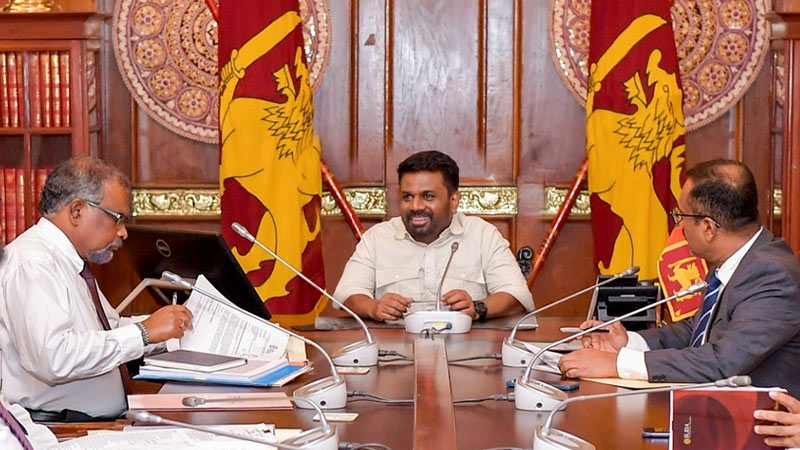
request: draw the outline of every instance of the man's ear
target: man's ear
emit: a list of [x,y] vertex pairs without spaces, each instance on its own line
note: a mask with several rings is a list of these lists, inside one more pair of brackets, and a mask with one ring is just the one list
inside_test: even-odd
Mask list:
[[457,212],[459,201],[460,203],[460,193],[459,191],[455,191],[450,197],[450,206],[449,204],[451,214],[455,214]]
[[68,210],[68,217],[71,224],[76,225],[80,219],[84,208],[85,204],[81,199],[75,199],[70,201],[66,207]]
[[701,221],[701,231],[707,242],[711,241],[715,238],[719,231],[714,220],[708,217],[704,217]]

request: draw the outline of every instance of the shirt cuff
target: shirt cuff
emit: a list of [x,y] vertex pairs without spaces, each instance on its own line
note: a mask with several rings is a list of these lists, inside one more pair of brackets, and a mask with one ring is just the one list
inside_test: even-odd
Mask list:
[[617,371],[620,378],[644,380],[648,379],[647,367],[646,367],[644,355],[644,351],[634,349],[627,347],[623,347],[619,352],[616,363],[617,365]]
[[[358,294],[367,296],[373,298],[375,294],[370,290],[358,287],[352,286],[350,287],[337,287],[336,291],[334,292],[333,297],[341,303],[345,303],[347,299],[354,295]],[[341,309],[341,307],[337,304],[332,302],[335,309]]]
[[634,350],[645,351],[649,351],[651,350],[645,339],[638,333],[627,331],[628,341],[625,347]]
[[113,329],[109,331],[111,336],[119,345],[122,363],[140,358],[143,354],[144,350],[144,345],[140,329],[135,324],[130,324]]

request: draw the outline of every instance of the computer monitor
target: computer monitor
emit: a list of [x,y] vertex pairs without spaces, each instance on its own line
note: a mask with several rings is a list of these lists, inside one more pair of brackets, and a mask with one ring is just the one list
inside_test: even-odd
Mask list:
[[206,231],[166,229],[136,225],[127,226],[128,236],[122,248],[134,268],[142,278],[161,278],[162,271],[169,271],[186,278],[195,278],[202,274],[228,299],[243,309],[267,320],[272,316],[268,310],[220,234]]

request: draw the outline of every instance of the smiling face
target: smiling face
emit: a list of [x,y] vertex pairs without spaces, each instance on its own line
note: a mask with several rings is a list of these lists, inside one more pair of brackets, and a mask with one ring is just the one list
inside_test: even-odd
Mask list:
[[458,191],[449,194],[441,172],[422,171],[405,173],[400,180],[400,203],[401,217],[408,233],[419,242],[429,244],[437,239],[443,230],[449,226],[453,216],[456,212],[459,198]]

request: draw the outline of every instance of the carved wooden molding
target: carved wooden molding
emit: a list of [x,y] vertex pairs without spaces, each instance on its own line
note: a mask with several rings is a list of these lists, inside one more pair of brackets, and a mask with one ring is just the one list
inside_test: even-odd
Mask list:
[[198,216],[202,217],[218,216],[220,209],[220,198],[218,189],[143,189],[133,189],[133,217],[142,217]]
[[[133,190],[133,216],[138,217],[214,217],[220,215],[220,198],[218,189],[188,188],[165,189],[139,188]],[[469,186],[460,188],[461,198],[458,210],[466,214],[481,215],[516,215],[518,211],[517,202],[517,188],[513,186]],[[344,194],[359,216],[385,216],[387,212],[386,188],[381,186],[344,188]],[[322,216],[337,216],[342,214],[329,191],[322,191]]]
[[[564,201],[568,192],[568,188],[564,187],[550,186],[545,186],[544,191],[545,198],[544,207],[542,213],[542,218],[550,218],[555,217],[559,208]],[[569,218],[576,219],[583,219],[591,217],[591,210],[588,190],[583,189],[579,194],[574,205],[570,211]]]
[[458,210],[463,213],[473,215],[516,215],[518,212],[518,201],[517,188],[514,186],[460,186],[459,190],[461,197]]
[[[366,215],[377,216],[381,216],[385,215],[387,210],[386,191],[385,187],[352,187],[343,189],[345,197],[353,207],[357,215],[361,216]],[[327,191],[323,191],[322,196],[322,216],[340,216],[342,214],[332,195]]]
[[[551,218],[556,215],[561,204],[564,202],[568,189],[563,187],[549,186],[545,186],[545,200],[544,209],[542,215],[543,218]],[[573,208],[570,210],[569,218],[574,219],[589,218],[591,215],[591,210],[588,190],[584,189],[580,193]],[[773,216],[780,219],[782,210],[782,192],[781,188],[774,188],[772,193],[773,205]]]

